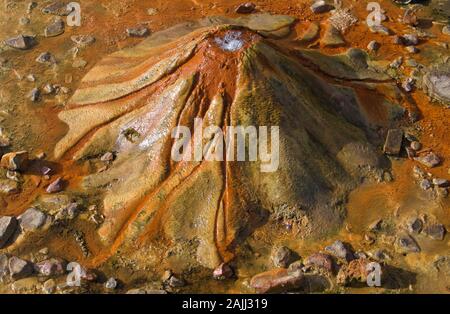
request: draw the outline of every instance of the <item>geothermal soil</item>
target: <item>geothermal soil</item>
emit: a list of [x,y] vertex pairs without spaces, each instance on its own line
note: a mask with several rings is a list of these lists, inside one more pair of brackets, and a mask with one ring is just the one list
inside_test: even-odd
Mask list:
[[[1,293],[93,293],[158,292],[249,293],[258,292],[250,279],[266,270],[276,277],[277,257],[287,248],[306,265],[309,257],[317,252],[340,253],[324,249],[337,241],[345,242],[354,260],[365,259],[381,263],[387,284],[380,287],[367,287],[360,275],[344,283],[335,277],[340,267],[342,276],[352,277],[345,271],[349,261],[338,256],[330,257],[335,266],[332,272],[312,264],[301,271],[319,276],[320,280],[298,290],[302,292],[371,293],[450,293],[450,239],[445,230],[450,230],[450,204],[445,180],[450,179],[449,102],[429,95],[423,88],[422,77],[435,66],[446,70],[449,78],[449,34],[443,31],[450,14],[448,2],[431,0],[415,7],[416,26],[408,25],[403,19],[406,10],[414,6],[399,6],[388,0],[378,1],[387,16],[383,24],[392,31],[389,35],[371,32],[366,23],[368,1],[343,1],[343,5],[358,21],[342,31],[343,43],[331,47],[323,41],[332,12],[312,13],[310,1],[254,1],[256,8],[252,14],[239,14],[234,11],[243,2],[234,0],[198,1],[179,0],[169,1],[81,1],[81,26],[65,26],[64,32],[53,37],[45,37],[44,30],[57,16],[41,12],[52,1],[38,1],[30,8],[30,2],[2,0],[0,12],[0,38],[4,40],[23,34],[36,35],[37,44],[28,50],[13,49],[4,43],[0,44],[0,123],[2,134],[2,154],[27,150],[30,161],[26,170],[12,173],[1,169],[0,216],[19,216],[31,207],[45,208],[47,216],[55,218],[63,205],[77,203],[80,209],[75,218],[49,222],[30,232],[18,231],[0,251],[8,259],[15,256],[34,264],[54,258],[77,263],[96,274],[96,279],[85,278],[81,287],[67,287],[64,271],[42,276],[37,269],[26,275],[11,278],[0,262]],[[400,153],[386,156],[383,167],[349,185],[333,205],[339,219],[317,233],[314,217],[297,213],[289,207],[274,212],[253,227],[231,251],[218,249],[220,257],[233,274],[222,280],[213,277],[214,263],[198,263],[195,240],[175,243],[157,235],[137,247],[125,242],[127,224],[112,220],[118,230],[112,242],[102,238],[111,220],[104,208],[104,199],[110,186],[88,190],[84,180],[87,176],[114,169],[114,155],[74,159],[86,138],[58,156],[55,150],[74,125],[60,118],[77,104],[71,100],[76,91],[91,86],[82,79],[104,58],[117,51],[138,46],[147,37],[176,25],[213,16],[240,18],[259,13],[290,16],[296,20],[289,25],[290,32],[275,35],[244,30],[245,42],[262,40],[313,73],[324,83],[352,89],[360,103],[370,127],[365,136],[379,154],[383,155],[384,141],[390,129],[402,129],[405,135]],[[237,53],[225,55],[204,43],[192,59],[166,80],[159,81],[146,92],[160,95],[165,87],[195,68],[205,76],[200,81],[208,98],[213,98],[223,81],[223,94],[233,99],[236,93]],[[350,47],[366,51],[371,64],[378,72],[363,78],[349,78],[337,69],[333,60],[327,65],[315,54],[346,56]],[[420,39],[415,46],[420,50],[413,54],[402,44],[395,43],[394,36],[415,33]],[[426,167],[411,155],[427,156],[431,151],[439,157],[439,164]],[[42,52],[50,52],[56,60],[55,64],[42,64],[35,61]],[[77,35],[91,35],[96,41],[78,46],[72,38]],[[62,191],[47,193],[47,187],[58,178],[64,179]],[[127,28],[146,27],[149,33],[135,37],[127,35]],[[321,30],[310,39],[304,40],[305,34],[317,23]],[[419,220],[423,230],[409,230],[411,219]],[[41,93],[38,101],[31,101],[30,92],[37,87]],[[444,228],[444,237],[436,236],[431,229],[436,226]],[[369,52],[368,45],[373,41],[379,42],[379,50]],[[411,92],[405,84],[408,77],[416,77]],[[390,64],[401,56],[404,62],[393,70]],[[49,83],[57,87],[46,95],[44,86]],[[154,57],[157,62],[171,52],[163,51]],[[130,181],[122,190],[138,188]],[[216,36],[222,38],[227,30],[218,30]],[[412,142],[421,146],[414,150],[408,149]],[[129,167],[135,167],[137,159],[129,160]],[[8,188],[17,181],[17,191]],[[75,128],[83,127],[82,121],[75,124]],[[46,166],[52,170],[48,173],[42,173]]]

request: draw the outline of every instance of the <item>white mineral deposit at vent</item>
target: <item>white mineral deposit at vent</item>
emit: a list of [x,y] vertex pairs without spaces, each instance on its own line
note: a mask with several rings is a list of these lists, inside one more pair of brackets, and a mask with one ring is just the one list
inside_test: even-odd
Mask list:
[[224,37],[223,38],[217,37],[216,36],[215,41],[219,46],[220,48],[226,51],[234,52],[242,48],[244,44],[244,42],[242,38],[241,39],[242,33],[239,31],[231,31],[227,33],[226,33]]

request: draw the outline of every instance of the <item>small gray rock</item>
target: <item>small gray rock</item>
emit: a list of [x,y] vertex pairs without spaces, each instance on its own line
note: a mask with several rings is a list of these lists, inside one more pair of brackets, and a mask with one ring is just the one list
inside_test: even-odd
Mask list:
[[419,162],[423,165],[427,167],[432,168],[437,166],[441,163],[441,159],[434,153],[432,151],[424,156],[418,157],[415,158],[415,160]]
[[285,246],[280,246],[282,247],[277,247],[273,249],[272,256],[272,261],[275,267],[287,268],[295,259],[295,253],[287,247]]
[[21,17],[19,20],[19,24],[23,26],[26,25],[28,25],[30,23],[30,19],[27,17]]
[[20,226],[23,231],[34,231],[42,227],[45,223],[47,219],[47,215],[40,211],[34,208],[29,208],[21,215],[18,218]]
[[413,141],[413,143],[412,141],[410,145],[411,149],[413,149],[415,151],[419,151],[422,147],[421,143],[417,141]]
[[402,36],[402,41],[403,45],[408,46],[414,46],[419,44],[419,39],[417,35],[413,34],[407,34]]
[[80,211],[80,207],[78,203],[74,202],[63,208],[61,210],[55,217],[56,220],[71,220],[75,218],[79,213]]
[[60,16],[66,16],[70,14],[72,10],[68,8],[67,4],[61,1],[55,1],[45,6],[42,10],[43,13]]
[[420,218],[416,217],[410,217],[406,222],[406,227],[409,233],[418,234],[422,231],[423,226],[423,222]]
[[173,275],[172,275],[168,281],[169,286],[174,288],[186,286],[186,282],[184,280]]
[[445,227],[441,224],[430,224],[423,229],[423,233],[432,239],[437,240],[443,240],[445,235],[446,231]]
[[382,25],[376,25],[369,28],[372,33],[376,33],[388,36],[392,34],[391,30],[388,28]]
[[236,13],[241,14],[249,14],[254,12],[256,8],[256,6],[255,4],[251,2],[247,2],[247,3],[240,4],[235,10]]
[[401,234],[403,235],[398,236],[396,242],[397,247],[400,251],[400,252],[405,254],[410,253],[417,253],[421,251],[420,247],[419,246],[415,240],[410,236],[406,234]]
[[442,33],[446,35],[450,35],[450,25],[447,25],[442,28]]
[[101,156],[100,160],[104,162],[108,162],[113,161],[115,157],[113,153],[111,152],[107,152]]
[[63,190],[65,185],[65,181],[60,177],[59,177],[55,180],[47,187],[46,192],[49,193],[57,193],[62,191]]
[[129,37],[144,37],[148,36],[150,32],[148,28],[144,26],[136,26],[138,27],[128,28],[127,28],[126,32]]
[[8,242],[11,238],[17,229],[17,224],[18,226],[17,220],[15,217],[5,216],[1,217],[0,218],[0,249],[4,247]]
[[30,97],[29,95],[31,101],[34,102],[38,102],[40,99],[41,94],[38,88],[35,88],[31,90],[30,95]]
[[29,276],[33,273],[33,266],[29,262],[19,258],[19,257],[14,256],[9,259],[9,260],[8,264],[10,276],[12,279],[16,280],[28,277]]
[[403,61],[403,57],[399,56],[401,57],[399,57],[393,61],[390,65],[391,68],[397,69],[402,65]]
[[35,37],[31,36],[23,35],[19,35],[19,36],[11,38],[5,40],[5,44],[8,46],[16,49],[25,50],[32,48],[36,43]]
[[445,179],[439,178],[435,178],[432,180],[433,184],[434,185],[440,187],[448,187],[449,185],[449,181]]
[[117,285],[118,284],[116,279],[112,277],[110,278],[106,281],[105,286],[106,289],[110,289],[111,290],[116,289]]
[[8,262],[9,258],[8,255],[4,254],[0,254],[0,281],[6,276],[9,274],[9,269]]
[[408,46],[405,48],[409,53],[414,54],[416,54],[420,52],[420,49],[416,48],[418,47],[412,46]]
[[429,190],[432,186],[431,181],[427,179],[423,179],[420,183],[420,185],[421,189],[425,190]]
[[437,65],[432,69],[425,74],[423,78],[423,84],[428,94],[433,98],[445,104],[450,104],[450,65],[446,63]]
[[43,52],[36,58],[36,62],[44,64],[55,64],[56,62],[56,60],[54,56],[49,52]]
[[44,29],[44,33],[45,37],[54,37],[63,34],[65,30],[65,25],[62,19],[58,19],[49,25]]
[[347,261],[347,262],[352,260],[354,259],[354,255],[347,245],[342,242],[338,240],[337,240],[331,245],[326,247],[325,250],[336,257]]
[[367,48],[370,52],[374,52],[378,51],[381,46],[377,41],[373,40],[368,44]]
[[316,0],[310,7],[311,11],[316,14],[319,14],[328,12],[334,8],[333,6],[327,4],[326,1],[320,0]]

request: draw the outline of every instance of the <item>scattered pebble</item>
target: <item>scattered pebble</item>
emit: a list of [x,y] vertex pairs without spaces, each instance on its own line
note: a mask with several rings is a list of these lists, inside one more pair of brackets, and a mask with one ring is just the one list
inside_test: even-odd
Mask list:
[[432,186],[431,181],[427,179],[423,179],[420,183],[420,185],[421,189],[425,190],[425,191],[430,189]]
[[409,53],[414,54],[416,54],[420,52],[420,49],[416,48],[418,47],[412,46],[408,46],[405,48]]
[[287,247],[286,246],[282,246],[280,247],[275,247],[272,253],[272,261],[275,267],[286,268],[294,261],[295,261],[295,253]]
[[30,23],[30,19],[27,17],[21,17],[19,20],[19,24],[23,26],[26,25],[28,25]]
[[422,148],[422,144],[421,143],[417,141],[412,141],[414,142],[411,142],[410,146],[413,150],[418,151]]
[[433,184],[434,185],[440,187],[448,187],[449,185],[449,181],[445,179],[439,178],[435,178],[432,180]]
[[48,186],[46,190],[48,194],[49,193],[56,193],[61,192],[64,188],[65,184],[64,180],[60,177],[59,177]]
[[370,52],[374,52],[378,51],[381,46],[377,41],[374,40],[372,41],[368,44],[367,48]]
[[328,12],[334,8],[333,6],[327,4],[326,1],[322,0],[316,0],[310,7],[311,11],[316,14],[319,14]]
[[30,93],[30,97],[29,95],[31,101],[34,102],[38,102],[40,99],[40,94],[41,96],[40,92],[38,88],[33,88]]
[[36,58],[36,62],[44,64],[52,64],[56,63],[56,60],[54,56],[49,52],[43,52]]
[[233,276],[233,271],[229,265],[225,263],[221,263],[213,272],[213,278],[218,280],[222,280],[230,278]]
[[418,157],[415,158],[415,160],[419,162],[423,165],[427,167],[432,168],[437,166],[441,163],[441,159],[434,153],[432,151],[424,156]]
[[406,227],[408,231],[409,232],[413,234],[419,234],[422,230],[423,226],[423,222],[420,218],[416,217],[410,217],[406,222]]
[[251,2],[247,2],[247,3],[240,4],[236,9],[235,12],[239,14],[249,14],[254,12],[256,8],[256,6],[255,4]]
[[9,259],[8,265],[9,267],[9,272],[12,279],[16,280],[20,279],[25,278],[32,274],[33,270],[32,266],[29,262],[19,258],[19,257],[14,256]]
[[101,156],[100,160],[104,162],[109,162],[113,161],[115,157],[113,153],[111,152],[107,152]]
[[405,254],[410,253],[417,253],[421,251],[421,250],[415,239],[410,236],[406,234],[401,234],[401,235],[397,237],[396,244],[397,248],[400,252],[401,253]]
[[355,258],[354,257],[353,253],[348,246],[342,242],[338,240],[336,240],[332,245],[325,247],[325,250],[335,256],[348,262]]
[[1,217],[0,218],[0,249],[5,247],[5,246],[11,238],[15,232],[17,228],[18,224],[16,218],[12,216],[3,216]]
[[45,6],[42,10],[43,13],[60,16],[66,16],[70,14],[71,10],[68,8],[66,3],[62,1],[55,1]]
[[408,46],[414,46],[419,44],[419,39],[417,35],[413,34],[406,34],[401,37],[402,43],[403,45]]
[[148,28],[144,26],[136,26],[138,27],[128,28],[126,29],[127,35],[130,37],[144,37],[148,36],[150,32]]
[[8,46],[16,49],[25,50],[29,49],[36,45],[36,41],[34,36],[23,35],[19,35],[19,36],[5,40],[5,44]]
[[402,65],[403,61],[403,57],[399,56],[401,57],[399,57],[393,61],[390,65],[391,68],[396,69],[397,69]]
[[88,46],[92,44],[96,41],[95,37],[90,35],[73,35],[72,37],[71,35],[71,39],[77,46],[81,47],[85,47]]
[[372,33],[376,33],[388,36],[392,34],[391,30],[386,27],[382,25],[376,25],[369,28]]
[[20,226],[23,231],[34,231],[39,229],[44,226],[47,220],[47,215],[40,211],[40,210],[33,208],[28,208],[23,214],[18,217],[18,219]]
[[116,288],[118,284],[116,279],[112,277],[110,278],[106,281],[105,286],[106,289],[110,289],[111,290],[116,289]]
[[44,32],[45,37],[54,37],[63,34],[65,30],[65,25],[62,19],[58,19],[49,25],[45,27]]
[[169,280],[168,282],[169,286],[173,288],[182,287],[186,285],[186,283],[183,279],[176,277],[178,276],[172,275]]
[[423,233],[429,237],[434,240],[443,240],[446,232],[445,227],[441,224],[432,224],[427,226],[423,229]]

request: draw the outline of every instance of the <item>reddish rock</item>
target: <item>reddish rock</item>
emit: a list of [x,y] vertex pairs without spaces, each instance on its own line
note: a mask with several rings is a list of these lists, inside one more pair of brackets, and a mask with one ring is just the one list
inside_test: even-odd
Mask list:
[[329,272],[333,272],[334,270],[334,263],[332,258],[330,255],[322,253],[315,253],[305,259],[305,265],[308,266],[316,266],[316,267],[324,269]]
[[352,260],[349,264],[343,265],[339,271],[336,279],[338,284],[345,286],[349,286],[353,284],[367,284],[367,278],[370,273],[369,263],[373,263],[368,259],[361,258],[361,259]]
[[255,289],[259,293],[276,293],[289,291],[296,290],[301,288],[305,282],[305,278],[303,274],[299,271],[290,272],[289,270],[285,269],[274,269],[254,276],[250,282],[250,286]]

